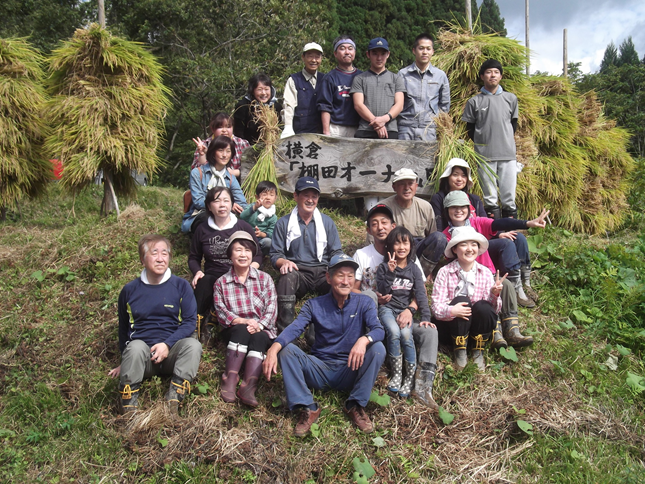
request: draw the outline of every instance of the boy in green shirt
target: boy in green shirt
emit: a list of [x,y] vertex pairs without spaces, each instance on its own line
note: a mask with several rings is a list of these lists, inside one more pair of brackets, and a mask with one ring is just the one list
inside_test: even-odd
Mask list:
[[268,255],[271,246],[274,227],[278,219],[276,213],[275,203],[277,196],[277,188],[275,184],[269,181],[261,181],[256,188],[256,204],[250,205],[240,214],[240,218],[247,222],[255,228],[255,234],[259,241],[264,256]]

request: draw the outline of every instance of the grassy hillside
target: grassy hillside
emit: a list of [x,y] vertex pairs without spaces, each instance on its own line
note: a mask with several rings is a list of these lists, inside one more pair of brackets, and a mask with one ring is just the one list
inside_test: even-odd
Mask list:
[[[0,225],[0,440],[0,482],[225,482],[300,483],[353,482],[354,458],[367,459],[376,473],[368,482],[645,482],[645,368],[641,357],[645,346],[643,285],[645,240],[629,230],[610,240],[575,236],[552,228],[531,239],[536,252],[541,311],[522,311],[521,320],[537,343],[518,353],[517,363],[489,351],[487,372],[479,374],[472,365],[455,374],[446,355],[439,356],[440,375],[435,386],[436,401],[455,418],[450,424],[410,400],[392,399],[388,405],[370,404],[367,410],[377,429],[369,436],[357,433],[341,412],[342,393],[316,395],[324,410],[315,435],[301,440],[292,437],[294,419],[284,408],[281,378],[261,383],[257,410],[222,403],[218,396],[224,349],[220,343],[205,351],[189,403],[180,421],[169,421],[161,403],[168,381],[156,378],[144,384],[140,410],[132,420],[116,415],[116,382],[107,377],[108,370],[118,365],[116,302],[121,287],[141,272],[135,246],[140,235],[154,231],[169,235],[174,245],[173,272],[187,278],[187,238],[178,232],[181,215],[180,190],[142,188],[135,203],[124,209],[121,219],[98,217],[102,192],[96,187],[72,199],[53,185],[45,198],[22,205],[22,217]],[[350,253],[363,244],[363,221],[328,211],[339,226],[345,250]],[[382,374],[375,389],[384,396],[386,379]]]

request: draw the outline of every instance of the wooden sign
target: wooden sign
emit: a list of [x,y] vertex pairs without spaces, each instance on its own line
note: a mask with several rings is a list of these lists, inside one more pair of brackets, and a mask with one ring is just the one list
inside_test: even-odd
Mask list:
[[[293,193],[298,177],[309,176],[316,178],[319,182],[322,196],[330,198],[352,198],[366,196],[377,196],[386,197],[392,195],[392,178],[395,172],[402,168],[410,168],[419,176],[420,182],[417,194],[429,197],[434,193],[427,185],[427,180],[433,173],[436,144],[422,141],[378,140],[333,137],[315,134],[299,134],[280,140],[275,163],[279,188],[288,193]],[[256,160],[249,159],[254,150],[246,150],[242,163],[242,177],[246,175]]]

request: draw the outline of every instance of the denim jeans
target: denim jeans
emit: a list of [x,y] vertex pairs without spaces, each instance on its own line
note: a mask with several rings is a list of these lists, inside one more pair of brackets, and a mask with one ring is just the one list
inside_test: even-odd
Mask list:
[[399,309],[394,309],[387,306],[380,306],[378,314],[381,322],[386,332],[386,343],[388,355],[394,357],[399,357],[403,351],[404,360],[409,363],[416,363],[416,353],[414,344],[413,331],[412,325],[402,329],[399,326],[396,320],[397,316],[403,311]]
[[330,390],[349,391],[348,400],[355,401],[363,408],[367,405],[380,368],[385,358],[385,348],[381,342],[374,342],[367,347],[362,366],[357,370],[349,369],[347,360],[324,361],[314,356],[304,353],[300,348],[293,344],[289,344],[278,353],[278,358],[282,371],[286,397],[290,411],[300,405],[308,406],[314,403],[310,388],[325,391]]

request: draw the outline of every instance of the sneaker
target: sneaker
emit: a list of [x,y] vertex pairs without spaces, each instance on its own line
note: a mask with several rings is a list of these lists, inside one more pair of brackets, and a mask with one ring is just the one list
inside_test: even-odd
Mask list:
[[373,425],[367,414],[365,412],[364,408],[357,405],[348,410],[343,405],[343,411],[358,428],[360,430],[364,433],[371,433],[374,429]]
[[294,432],[295,436],[299,437],[303,437],[307,435],[310,431],[311,425],[317,421],[320,415],[321,411],[320,405],[316,410],[311,410],[305,407],[301,411]]

